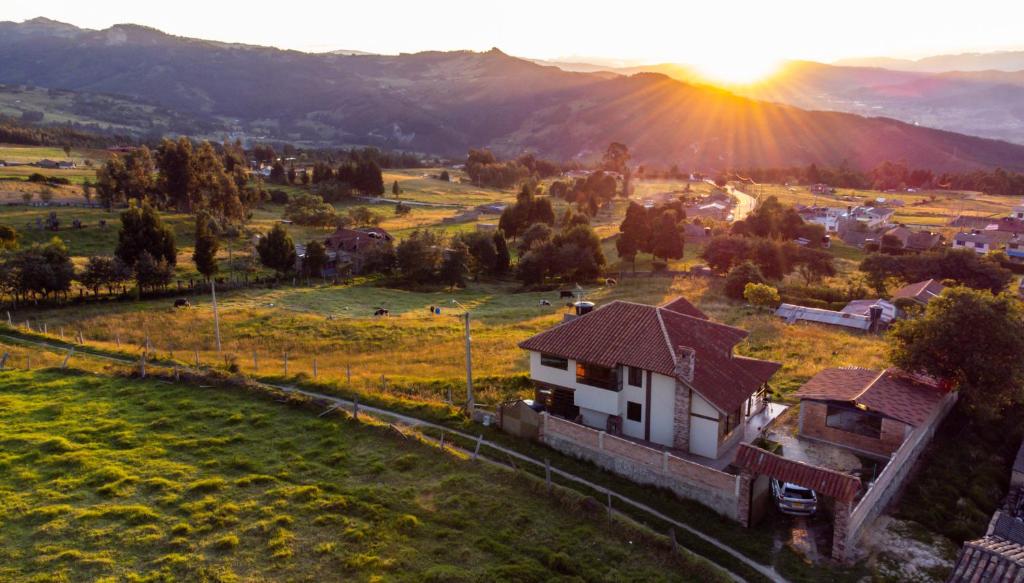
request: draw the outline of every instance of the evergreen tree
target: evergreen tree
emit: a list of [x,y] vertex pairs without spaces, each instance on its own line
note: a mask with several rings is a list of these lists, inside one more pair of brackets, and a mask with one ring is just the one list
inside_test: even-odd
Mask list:
[[465,243],[460,239],[456,239],[451,246],[445,253],[441,264],[439,276],[442,282],[446,284],[451,288],[460,287],[465,287],[467,278],[469,273],[469,250]]
[[209,225],[209,218],[204,212],[196,216],[195,245],[193,256],[193,260],[198,270],[208,281],[218,273],[219,267],[215,257],[219,247],[219,242]]
[[503,232],[499,230],[495,233],[493,237],[496,253],[495,261],[491,270],[495,275],[501,275],[507,273],[510,267],[511,257],[507,241]]
[[401,190],[397,180],[393,181],[392,189],[392,193],[396,198],[400,196]]
[[173,230],[162,222],[157,212],[146,202],[139,206],[132,206],[121,214],[121,225],[115,255],[127,265],[134,266],[141,254],[146,251],[155,261],[163,260],[173,268],[176,263],[176,249]]
[[261,263],[265,266],[273,270],[281,277],[294,269],[296,261],[296,255],[294,243],[282,225],[276,224],[268,234],[261,238],[257,246],[257,250]]
[[313,240],[306,245],[305,254],[302,263],[303,272],[308,276],[315,277],[320,277],[328,262],[326,250],[323,244],[317,240]]
[[677,222],[677,216],[674,210],[669,210],[662,213],[658,221],[658,227],[653,231],[652,247],[651,251],[653,255],[667,260],[672,259],[679,259],[683,257],[684,247],[683,236]]

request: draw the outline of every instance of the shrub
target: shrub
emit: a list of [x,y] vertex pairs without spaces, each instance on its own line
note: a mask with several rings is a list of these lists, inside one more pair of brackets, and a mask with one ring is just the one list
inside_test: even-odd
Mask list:
[[725,280],[724,291],[727,297],[737,300],[743,299],[743,295],[747,284],[752,283],[763,284],[767,283],[759,268],[752,263],[748,261],[734,267],[728,274]]
[[239,539],[237,535],[233,534],[228,534],[216,539],[213,544],[213,547],[219,550],[229,550],[233,549],[239,545]]
[[778,306],[781,300],[777,289],[766,284],[754,283],[747,283],[744,289],[743,296],[751,305],[758,307],[773,308]]

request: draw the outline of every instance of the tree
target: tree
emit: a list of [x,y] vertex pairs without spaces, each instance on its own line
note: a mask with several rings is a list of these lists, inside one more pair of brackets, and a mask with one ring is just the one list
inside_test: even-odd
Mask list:
[[66,157],[70,158],[71,154],[71,146],[65,144],[62,148],[64,152]]
[[906,370],[924,373],[951,383],[961,392],[960,406],[982,418],[994,416],[1007,407],[1024,399],[1024,358],[1024,309],[1019,301],[1007,294],[993,295],[989,292],[955,286],[929,302],[922,318],[897,321],[889,333],[890,357],[894,364]]
[[508,272],[511,261],[511,257],[507,241],[503,232],[500,230],[494,233],[493,237],[496,253],[495,259],[491,271],[496,275],[502,275]]
[[183,136],[176,141],[164,139],[157,151],[157,158],[160,170],[159,185],[170,203],[180,211],[192,211],[192,192],[195,186],[195,176],[193,159],[194,155],[191,141]]
[[731,236],[716,236],[707,243],[701,254],[701,258],[706,261],[709,267],[720,274],[726,273],[735,265],[739,264],[748,256],[749,248],[749,242],[746,238]]
[[396,198],[400,196],[401,190],[400,188],[397,180],[394,180],[392,186],[392,193]]
[[293,241],[282,225],[276,224],[266,236],[262,237],[257,245],[257,250],[261,263],[265,266],[275,271],[279,277],[291,272],[294,268],[296,263],[296,253]]
[[143,252],[147,252],[154,261],[165,261],[172,269],[176,264],[176,249],[173,231],[162,222],[157,212],[146,202],[139,206],[132,206],[121,214],[121,223],[115,255],[121,259],[126,265],[133,266]]
[[793,261],[797,271],[808,285],[825,277],[833,277],[836,273],[836,269],[833,262],[833,256],[829,253],[823,250],[811,249],[804,247],[800,247],[795,255]]
[[439,179],[445,182],[450,182],[450,175],[448,171],[449,170],[442,170],[440,174],[439,175]]
[[45,244],[35,244],[14,254],[6,263],[6,269],[10,270],[8,274],[11,279],[11,286],[26,297],[40,295],[45,298],[54,293],[67,292],[74,277],[74,268],[67,248],[61,239],[55,237]]
[[683,235],[679,227],[675,211],[669,210],[660,215],[657,226],[652,235],[651,250],[654,257],[659,257],[666,260],[673,259],[679,259],[683,257],[684,247]]
[[283,165],[280,161],[275,161],[272,166],[269,178],[271,182],[278,184],[283,184],[287,179],[287,174]]
[[463,241],[457,238],[453,242],[450,248],[445,251],[443,259],[441,263],[439,276],[442,282],[446,284],[451,288],[460,287],[465,287],[467,277],[469,273],[469,249]]
[[305,275],[314,277],[321,276],[328,263],[328,258],[324,244],[317,240],[314,240],[307,243],[302,264],[303,271]]
[[290,198],[284,209],[284,218],[300,225],[326,227],[335,225],[337,221],[337,215],[334,206],[325,202],[318,194],[302,193],[297,196]]
[[87,179],[82,182],[81,188],[82,194],[87,204],[91,204],[92,199],[93,195],[93,186],[90,180]]
[[546,224],[542,223],[534,223],[522,233],[517,245],[517,249],[521,255],[533,248],[538,247],[548,242],[552,237],[554,232],[552,228]]
[[210,218],[204,212],[196,216],[195,235],[195,246],[193,254],[193,260],[198,270],[208,281],[217,274],[219,268],[216,257],[219,246],[219,242],[216,235],[212,231],[210,227]]
[[731,270],[726,277],[724,287],[724,292],[727,297],[738,300],[743,299],[746,286],[751,283],[762,284],[766,284],[767,282],[758,267],[749,261],[747,261],[738,265]]
[[140,290],[147,288],[156,289],[169,283],[173,273],[173,266],[163,258],[157,259],[147,251],[142,251],[134,265],[135,278]]
[[747,283],[744,288],[743,297],[747,302],[756,307],[761,308],[773,308],[779,305],[781,300],[778,290],[771,286],[765,284],[755,283]]
[[384,217],[369,208],[364,206],[360,206],[349,210],[349,217],[354,225],[359,226],[375,226],[380,224]]
[[119,261],[112,257],[93,256],[88,259],[82,271],[77,274],[76,279],[86,288],[92,291],[97,296],[100,288],[104,286],[110,288],[115,280],[120,276],[117,274],[118,268],[114,263]]
[[603,156],[602,163],[602,168],[612,172],[625,173],[627,164],[631,156],[628,147],[624,144],[616,142],[611,142],[607,148]]
[[396,260],[403,277],[409,281],[420,283],[427,282],[433,278],[441,262],[443,243],[440,236],[433,231],[424,229],[417,229],[405,239],[400,242],[396,250]]
[[457,238],[467,246],[471,260],[470,263],[470,270],[475,280],[478,280],[481,273],[493,273],[494,268],[497,260],[497,251],[494,238],[490,235],[484,232],[478,231],[461,234]]

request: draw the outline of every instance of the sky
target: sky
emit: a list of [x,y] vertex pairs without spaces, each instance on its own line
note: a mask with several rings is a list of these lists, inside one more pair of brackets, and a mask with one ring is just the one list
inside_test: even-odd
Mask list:
[[314,52],[343,49],[390,54],[428,50],[486,50],[495,46],[512,55],[545,59],[616,59],[628,64],[671,62],[693,64],[707,72],[754,76],[785,59],[804,59],[828,62],[849,57],[882,56],[914,58],[936,54],[1024,49],[1020,23],[1024,21],[1024,0],[973,0],[968,3],[949,0],[700,0],[633,0],[626,2],[559,0],[518,0],[511,2],[448,0],[395,0],[264,2],[260,1],[178,0],[169,3],[113,0],[2,0],[0,19],[18,21],[43,16],[84,27],[100,29],[126,22],[151,26],[176,35],[271,46]]

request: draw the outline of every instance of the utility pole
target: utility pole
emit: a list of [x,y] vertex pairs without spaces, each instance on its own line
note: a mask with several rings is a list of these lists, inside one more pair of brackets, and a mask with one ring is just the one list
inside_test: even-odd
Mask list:
[[461,316],[464,322],[465,355],[466,377],[467,391],[466,408],[471,417],[475,406],[475,401],[473,392],[472,375],[472,366],[471,343],[470,324],[471,320],[470,311],[460,303],[453,299],[452,302],[462,308],[464,312]]
[[211,277],[210,281],[211,285],[212,305],[215,328],[216,350],[219,355],[221,352],[221,339],[219,323],[219,317],[216,298],[215,283],[215,279]]

